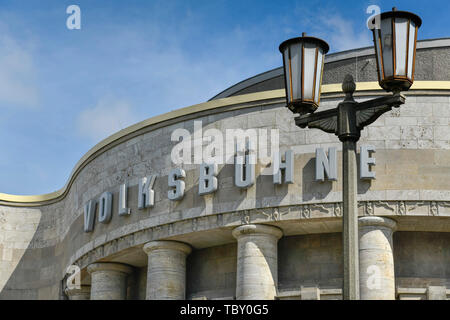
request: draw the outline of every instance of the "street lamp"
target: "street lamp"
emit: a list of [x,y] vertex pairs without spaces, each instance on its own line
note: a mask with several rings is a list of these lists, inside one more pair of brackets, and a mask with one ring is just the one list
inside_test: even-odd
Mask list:
[[[356,86],[352,76],[347,73],[342,84],[342,89],[345,94],[344,101],[338,104],[336,108],[314,113],[319,105],[323,66],[319,71],[317,67],[328,50],[328,45],[322,40],[315,38],[303,36],[285,41],[280,46],[280,51],[283,55],[284,72],[286,81],[286,90],[287,106],[293,113],[300,114],[295,119],[296,125],[302,128],[317,128],[329,133],[334,133],[342,143],[343,185],[343,237],[344,269],[343,300],[359,300],[359,275],[357,182],[356,144],[360,137],[361,130],[386,112],[405,103],[405,97],[399,92],[409,89],[414,79],[414,71],[417,31],[421,24],[421,19],[416,15],[408,12],[398,11],[394,8],[391,12],[386,12],[374,17],[374,21],[380,21],[380,26],[375,25],[373,31],[379,83],[384,90],[392,92],[392,95],[361,102],[356,102],[353,97]],[[310,52],[308,56],[304,52],[305,48],[315,48],[316,55],[314,60]],[[315,88],[311,99],[310,93],[309,88]],[[315,73],[310,73],[314,66]]]
[[[380,23],[380,28],[372,28],[378,72],[378,77],[380,86],[387,91],[395,92],[409,89],[414,80],[414,72],[417,32],[418,29],[421,25],[421,18],[411,12],[397,11],[395,6],[392,11],[382,13],[379,17]],[[372,21],[373,26],[376,18],[375,16]]]
[[324,57],[329,49],[328,43],[320,39],[312,37],[306,37],[304,32],[302,37],[294,38],[284,41],[279,47],[280,53],[282,51],[285,76],[285,83],[287,102],[287,106],[292,112],[301,114],[315,111],[318,108],[320,100],[320,91],[322,79],[324,61]]

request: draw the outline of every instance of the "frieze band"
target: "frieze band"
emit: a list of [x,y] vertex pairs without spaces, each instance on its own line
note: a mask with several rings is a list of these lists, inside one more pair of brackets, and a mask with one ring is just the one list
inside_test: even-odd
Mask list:
[[[84,267],[93,262],[124,249],[142,244],[149,241],[158,240],[188,233],[255,223],[275,223],[292,220],[298,220],[333,219],[340,219],[342,215],[342,202],[327,202],[325,203],[310,203],[286,206],[249,209],[190,218],[185,220],[171,221],[162,225],[144,226],[145,230],[128,226],[128,233],[103,242],[94,247],[95,240],[86,244],[70,259],[74,264]],[[425,217],[438,216],[449,219],[446,225],[450,228],[450,201],[422,200],[375,200],[371,201],[358,201],[359,216],[386,216],[401,217],[405,216],[416,217]]]

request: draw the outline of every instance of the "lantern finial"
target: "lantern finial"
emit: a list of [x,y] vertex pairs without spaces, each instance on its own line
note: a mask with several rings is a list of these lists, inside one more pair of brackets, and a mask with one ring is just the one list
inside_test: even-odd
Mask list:
[[353,94],[356,88],[356,85],[353,78],[351,74],[347,74],[344,79],[343,83],[342,84],[342,89],[346,96],[344,101],[349,101],[353,100]]

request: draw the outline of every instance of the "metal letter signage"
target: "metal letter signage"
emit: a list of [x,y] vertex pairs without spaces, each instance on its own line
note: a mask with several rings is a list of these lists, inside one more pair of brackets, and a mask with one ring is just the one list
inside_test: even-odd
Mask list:
[[248,188],[252,186],[255,182],[255,168],[256,158],[253,152],[251,143],[248,142],[245,149],[241,148],[239,144],[236,144],[235,169],[235,185],[240,188]]
[[325,177],[325,171],[327,176],[328,180],[337,180],[337,149],[334,147],[330,147],[328,151],[328,158],[322,148],[316,148],[316,180],[320,181],[324,181]]
[[183,169],[177,168],[172,170],[171,170],[168,177],[168,187],[169,185],[168,197],[169,199],[174,201],[181,200],[184,196],[185,186],[185,182],[180,178],[185,178],[186,176],[185,172]]
[[112,214],[112,193],[109,192],[105,192],[100,196],[99,201],[99,212],[98,219],[100,223],[107,223],[111,220]]
[[128,191],[128,185],[129,184],[125,183],[121,185],[120,184],[119,195],[119,215],[128,215],[131,213],[131,209],[127,207]]
[[[234,176],[235,186],[241,188],[248,188],[255,184],[256,157],[249,141],[245,148],[237,146],[234,163]],[[99,206],[95,200],[89,200],[84,206],[84,232],[93,232],[96,212],[98,206],[98,222],[107,224],[112,218],[112,207],[113,193],[104,191],[98,199]],[[289,184],[294,183],[294,150],[287,150],[283,156],[279,153],[274,153],[272,160],[272,175],[274,184]],[[326,176],[327,180],[337,180],[337,151],[336,147],[330,147],[327,155],[323,148],[317,148],[315,160],[315,176],[317,181],[324,181]],[[218,190],[218,165],[214,163],[202,163],[199,168],[198,193],[201,196],[214,193]],[[143,209],[155,206],[155,193],[153,189],[157,176],[151,175],[139,179],[138,185],[138,209]],[[168,199],[175,201],[183,199],[185,192],[185,183],[186,173],[182,168],[175,168],[168,173]],[[373,145],[361,146],[360,153],[360,179],[375,179],[375,172],[370,170],[370,166],[375,165],[375,159],[370,155],[376,151]],[[118,216],[131,215],[131,210],[128,206],[128,183],[126,182],[119,186]]]
[[95,215],[96,205],[96,201],[94,200],[90,200],[85,204],[84,209],[84,230],[85,232],[89,232],[93,231]]
[[218,173],[218,165],[216,164],[201,164],[200,168],[199,179],[199,195],[203,195],[208,194],[215,192],[218,188],[218,181],[216,177]]
[[370,156],[370,152],[375,153],[375,147],[370,145],[366,145],[365,147],[364,145],[360,147],[360,178],[363,179],[375,179],[375,173],[374,171],[370,171],[370,165],[375,165],[375,158],[371,157]]
[[154,206],[154,193],[153,188],[156,178],[155,174],[150,176],[142,178],[139,180],[138,197],[138,209],[143,209],[145,208]]
[[292,150],[285,151],[285,160],[283,163],[281,154],[277,153],[274,154],[273,163],[273,171],[274,169],[273,182],[275,184],[282,184],[282,171],[284,171],[284,182],[289,184],[293,183],[294,163],[294,155]]

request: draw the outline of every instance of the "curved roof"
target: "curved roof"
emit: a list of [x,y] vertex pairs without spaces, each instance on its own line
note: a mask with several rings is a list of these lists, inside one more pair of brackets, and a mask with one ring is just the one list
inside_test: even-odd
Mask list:
[[[336,83],[340,83],[346,73],[351,73],[356,82],[371,81],[377,81],[376,76],[376,64],[374,56],[374,48],[372,46],[327,54],[325,57],[325,65],[323,79],[323,84]],[[446,81],[450,80],[450,38],[422,40],[417,42],[416,73],[415,80],[423,80]],[[284,89],[284,81],[283,68],[279,67],[249,78],[238,83],[226,89],[210,99],[213,100],[248,93],[279,89]],[[440,59],[442,63],[435,61]]]

